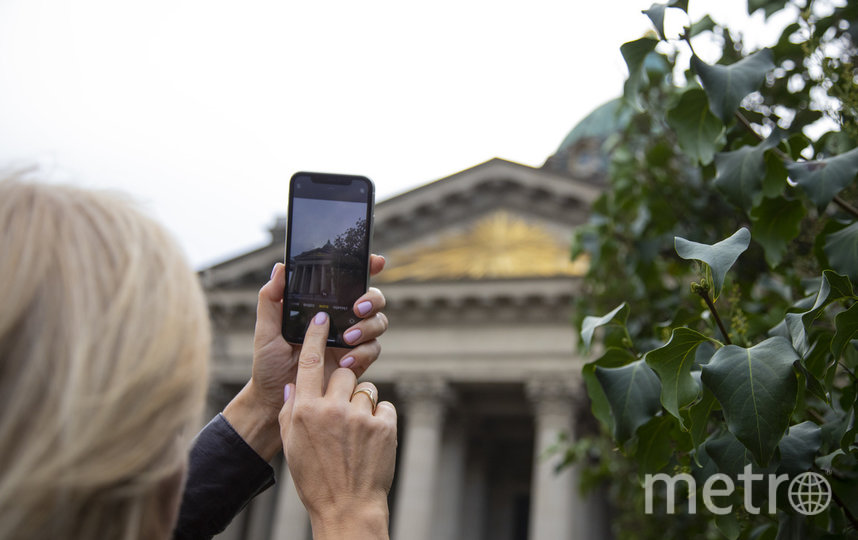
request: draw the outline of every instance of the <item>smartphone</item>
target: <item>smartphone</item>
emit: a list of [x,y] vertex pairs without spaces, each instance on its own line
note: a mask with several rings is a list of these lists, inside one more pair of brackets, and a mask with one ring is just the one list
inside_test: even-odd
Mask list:
[[312,317],[320,311],[328,312],[331,323],[327,345],[335,347],[353,347],[345,343],[342,334],[359,320],[352,308],[357,299],[366,292],[369,280],[369,268],[374,206],[374,185],[368,178],[360,176],[306,172],[300,172],[293,175],[290,181],[286,233],[286,247],[285,262],[287,278],[284,294],[282,334],[289,343],[303,344],[304,335]]

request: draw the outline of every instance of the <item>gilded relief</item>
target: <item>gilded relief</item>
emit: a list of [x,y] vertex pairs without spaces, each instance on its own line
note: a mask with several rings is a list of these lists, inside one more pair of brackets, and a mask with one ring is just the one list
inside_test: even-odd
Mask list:
[[387,269],[379,276],[378,282],[390,282],[406,280],[473,279],[566,276],[580,276],[587,272],[589,260],[585,256],[570,260],[570,244],[553,234],[545,228],[512,215],[505,211],[498,211],[480,219],[463,231],[443,235],[434,245],[417,248],[405,248],[386,254],[388,261]]

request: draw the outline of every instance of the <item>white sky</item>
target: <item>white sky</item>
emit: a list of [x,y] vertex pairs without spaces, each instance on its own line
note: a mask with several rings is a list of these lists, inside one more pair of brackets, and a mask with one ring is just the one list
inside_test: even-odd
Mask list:
[[[651,28],[641,12],[652,0],[528,0],[339,1],[209,0],[0,0],[0,168],[38,164],[48,179],[127,191],[178,237],[196,268],[206,266],[266,243],[275,215],[284,214],[290,175],[299,170],[363,174],[375,180],[378,201],[495,157],[539,167],[576,123],[598,105],[621,94],[626,69],[618,48]],[[760,25],[760,14],[749,21],[743,0],[704,2],[716,20],[752,29]]]

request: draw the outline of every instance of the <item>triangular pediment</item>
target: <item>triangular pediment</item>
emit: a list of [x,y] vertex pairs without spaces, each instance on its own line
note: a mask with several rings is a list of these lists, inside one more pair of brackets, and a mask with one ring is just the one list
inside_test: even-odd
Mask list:
[[499,279],[533,277],[579,276],[586,272],[587,260],[570,261],[570,241],[574,228],[585,221],[591,204],[600,191],[590,184],[543,170],[499,159],[494,159],[381,203],[376,208],[375,249],[388,257],[388,264],[378,282]]

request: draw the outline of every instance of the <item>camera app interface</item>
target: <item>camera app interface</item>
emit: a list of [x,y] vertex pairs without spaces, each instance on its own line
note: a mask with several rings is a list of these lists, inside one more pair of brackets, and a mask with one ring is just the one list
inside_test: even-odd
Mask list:
[[[314,186],[309,181],[295,183],[295,195],[292,201],[291,238],[289,248],[286,296],[288,319],[285,323],[287,337],[302,337],[311,318],[319,311],[326,311],[331,317],[330,339],[342,340],[342,333],[358,321],[352,310],[354,302],[365,292],[367,265],[367,191],[365,187],[349,186]],[[321,196],[338,198],[343,200],[316,199]]]

